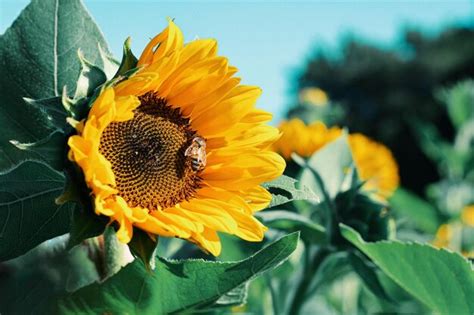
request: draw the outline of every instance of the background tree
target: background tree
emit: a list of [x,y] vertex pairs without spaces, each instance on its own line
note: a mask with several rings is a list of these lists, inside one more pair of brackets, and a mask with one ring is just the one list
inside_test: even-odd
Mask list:
[[399,47],[391,49],[386,49],[351,38],[343,43],[342,54],[338,58],[331,52],[317,51],[307,64],[304,71],[299,75],[297,84],[298,90],[308,87],[318,87],[326,91],[332,101],[342,104],[346,113],[338,123],[348,127],[353,132],[361,132],[388,145],[393,151],[400,166],[402,182],[404,186],[422,194],[427,183],[435,181],[439,178],[436,168],[421,150],[416,138],[416,130],[418,123],[430,122],[436,124],[443,136],[449,139],[453,137],[453,128],[440,102],[432,92],[441,86],[449,86],[462,79],[474,77],[474,29],[465,27],[448,29],[435,37],[428,36],[414,30],[407,30]]

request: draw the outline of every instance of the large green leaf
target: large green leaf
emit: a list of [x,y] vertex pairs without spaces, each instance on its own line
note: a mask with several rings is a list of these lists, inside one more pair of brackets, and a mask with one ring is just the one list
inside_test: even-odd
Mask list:
[[148,314],[164,314],[196,310],[210,307],[223,296],[261,274],[274,268],[287,259],[296,248],[298,240],[298,233],[292,233],[271,244],[247,259],[236,262],[217,262],[198,260],[172,261],[161,258],[156,260],[156,267],[153,272],[147,272],[142,262],[137,260],[127,266],[102,284],[94,284],[83,288],[61,299],[58,306],[60,313],[77,313],[86,314],[109,313]]
[[0,261],[8,260],[24,253],[42,242],[51,238],[68,232],[72,213],[72,204],[57,205],[54,200],[63,192],[65,179],[61,173],[55,171],[48,166],[39,162],[27,161],[6,173],[0,173]]
[[264,183],[263,185],[272,195],[272,200],[269,207],[273,207],[297,200],[304,200],[316,203],[320,200],[318,196],[312,191],[309,188],[302,185],[296,180],[287,176],[283,175],[278,178],[270,182]]
[[26,254],[2,264],[2,274],[0,278],[0,314],[44,314],[43,310],[50,301],[66,291],[71,292],[97,281],[99,277],[97,268],[101,264],[92,260],[91,247],[85,244],[75,247],[72,251],[65,250],[65,244],[68,236],[64,235],[41,244]]
[[329,198],[333,199],[338,193],[348,190],[352,185],[356,184],[357,174],[355,171],[351,151],[347,140],[347,136],[343,135],[334,141],[328,144],[313,155],[305,164],[300,180],[302,184],[308,187],[319,196],[323,196],[327,194]]
[[19,143],[15,140],[11,140],[11,143],[16,146],[20,150],[29,152],[32,154],[31,158],[47,163],[51,167],[56,170],[61,172],[65,167],[66,158],[67,154],[67,136],[63,132],[56,130],[45,138],[33,143]]
[[104,51],[107,46],[101,33],[82,4],[81,0],[33,0],[23,11],[13,24],[0,38],[0,125],[2,129],[0,136],[0,169],[6,169],[11,167],[28,156],[27,152],[18,150],[8,142],[13,139],[22,142],[35,142],[45,137],[51,130],[50,126],[44,120],[44,115],[39,115],[37,109],[24,105],[23,96],[32,99],[39,99],[59,96],[64,86],[67,86],[69,91],[75,91],[81,65],[77,56],[78,48],[82,51],[85,57],[92,63],[101,67],[103,63],[98,48],[99,43]]
[[28,98],[23,98],[27,105],[39,110],[42,114],[46,116],[45,120],[48,124],[49,129],[57,129],[61,130],[65,133],[69,133],[72,128],[67,122],[68,113],[64,107],[62,101],[62,97],[55,97],[35,100]]
[[405,243],[397,241],[384,241],[372,243],[365,242],[356,231],[347,226],[341,225],[341,232],[344,236],[348,240],[363,252],[391,278],[413,296],[425,304],[434,311],[441,314],[474,314],[474,272],[472,264],[460,255],[443,249],[437,249],[429,245],[414,243]]

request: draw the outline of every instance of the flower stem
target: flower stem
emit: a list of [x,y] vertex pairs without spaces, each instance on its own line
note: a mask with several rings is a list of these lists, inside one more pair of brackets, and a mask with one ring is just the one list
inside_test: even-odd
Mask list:
[[319,268],[330,252],[330,250],[326,248],[320,248],[315,254],[310,264],[307,265],[305,269],[292,301],[289,314],[294,315],[299,314],[304,303],[308,292],[307,292],[314,277]]
[[273,310],[273,314],[280,314],[279,309],[278,301],[278,297],[272,282],[272,279],[270,275],[265,275],[264,277],[270,292],[271,296]]

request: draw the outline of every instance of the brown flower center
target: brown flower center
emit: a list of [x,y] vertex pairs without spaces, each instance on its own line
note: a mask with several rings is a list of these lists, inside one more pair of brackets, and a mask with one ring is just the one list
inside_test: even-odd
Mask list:
[[138,206],[152,210],[172,206],[193,196],[196,191],[200,186],[201,180],[199,174],[205,166],[205,142],[190,125],[188,118],[183,117],[179,109],[173,108],[163,99],[152,93],[148,93],[140,97],[141,104],[134,112],[134,117],[130,120],[123,122],[113,122],[106,127],[101,137],[99,150],[112,165],[112,170],[114,174],[119,195],[125,199],[129,205],[133,207]]

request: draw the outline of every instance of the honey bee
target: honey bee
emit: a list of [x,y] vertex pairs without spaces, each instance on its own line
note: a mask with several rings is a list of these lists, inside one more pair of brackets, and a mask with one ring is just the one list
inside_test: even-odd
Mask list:
[[185,156],[191,158],[191,165],[192,169],[196,172],[203,170],[205,168],[207,160],[206,159],[206,143],[204,139],[199,137],[194,137],[191,144],[185,151]]

